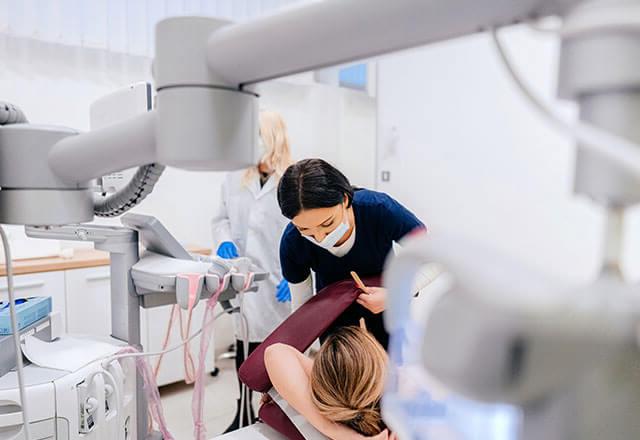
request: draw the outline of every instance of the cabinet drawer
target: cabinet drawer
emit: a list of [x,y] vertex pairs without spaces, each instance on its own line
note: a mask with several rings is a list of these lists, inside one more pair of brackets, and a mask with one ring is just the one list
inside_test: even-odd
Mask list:
[[86,334],[100,336],[109,336],[111,332],[110,282],[110,266],[101,266],[92,268],[68,270],[65,277],[66,281],[67,329],[69,333]]

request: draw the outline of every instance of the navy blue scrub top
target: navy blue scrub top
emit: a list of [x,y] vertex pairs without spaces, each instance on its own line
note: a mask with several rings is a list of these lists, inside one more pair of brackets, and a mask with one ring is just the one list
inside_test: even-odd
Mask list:
[[[425,228],[424,224],[411,212],[387,194],[364,189],[355,190],[352,206],[354,211],[356,240],[352,248],[346,255],[339,257],[305,239],[291,222],[283,233],[280,245],[280,257],[283,276],[289,283],[296,284],[308,279],[311,270],[315,271],[316,289],[318,293],[325,287],[336,282],[351,278],[350,272],[354,271],[362,277],[378,276],[382,273],[386,257],[392,249],[392,243],[399,240],[417,228]],[[388,335],[384,329],[381,313],[376,315],[355,302],[341,315],[321,338],[322,342],[330,334],[343,326],[358,325],[360,318],[364,318],[368,329],[386,349],[388,345]]]

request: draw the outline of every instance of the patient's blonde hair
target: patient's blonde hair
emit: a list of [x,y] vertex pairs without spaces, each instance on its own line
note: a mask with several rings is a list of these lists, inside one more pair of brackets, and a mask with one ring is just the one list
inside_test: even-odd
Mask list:
[[[278,180],[292,163],[289,140],[285,121],[279,113],[272,111],[261,111],[259,117],[259,125],[260,135],[265,147],[264,155],[260,158],[260,163],[264,164],[268,169],[273,171]],[[258,163],[257,165],[248,169],[243,178],[243,184],[247,184],[258,175]]]
[[359,327],[346,327],[333,334],[324,342],[314,360],[310,380],[312,400],[322,415],[331,421],[343,424],[366,436],[379,434],[385,427],[380,414],[380,400],[382,395],[387,361],[386,352],[370,333]]

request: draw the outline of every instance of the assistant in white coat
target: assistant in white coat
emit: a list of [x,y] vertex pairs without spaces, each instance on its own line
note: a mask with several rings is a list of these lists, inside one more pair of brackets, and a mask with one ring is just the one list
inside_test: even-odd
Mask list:
[[[244,172],[232,172],[224,180],[222,191],[224,220],[216,218],[213,228],[216,239],[216,249],[221,243],[231,241],[236,245],[239,255],[249,257],[255,264],[269,273],[268,280],[257,283],[259,291],[244,293],[243,304],[243,312],[248,321],[250,342],[262,342],[290,313],[290,302],[283,303],[276,300],[276,289],[282,279],[279,257],[279,243],[282,233],[289,221],[281,215],[276,199],[277,176],[271,175],[261,188],[259,176],[252,177],[248,184],[243,184]],[[236,337],[242,340],[243,330],[236,318]]]
[[[260,139],[263,146],[261,157],[257,158],[257,165],[248,169],[230,173],[226,177],[222,186],[221,205],[219,212],[212,222],[214,252],[223,243],[232,242],[240,256],[248,257],[258,266],[270,273],[268,279],[257,284],[259,291],[243,293],[243,313],[247,320],[249,348],[250,352],[261,342],[291,313],[291,301],[281,302],[276,298],[277,288],[283,280],[279,256],[279,245],[282,234],[289,221],[281,213],[277,199],[277,188],[280,178],[288,166],[292,163],[286,126],[281,116],[276,112],[262,111],[260,115]],[[239,366],[244,357],[242,340],[244,335],[241,320],[238,314],[234,314],[236,338],[236,365]]]

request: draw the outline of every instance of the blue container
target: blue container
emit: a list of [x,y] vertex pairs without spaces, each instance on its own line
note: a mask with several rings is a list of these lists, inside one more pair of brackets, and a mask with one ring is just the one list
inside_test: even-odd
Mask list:
[[[16,299],[16,314],[18,329],[21,330],[46,317],[52,312],[52,298],[48,296],[46,297],[32,297]],[[12,334],[12,330],[10,314],[9,302],[2,301],[0,304],[0,335],[8,335]]]

